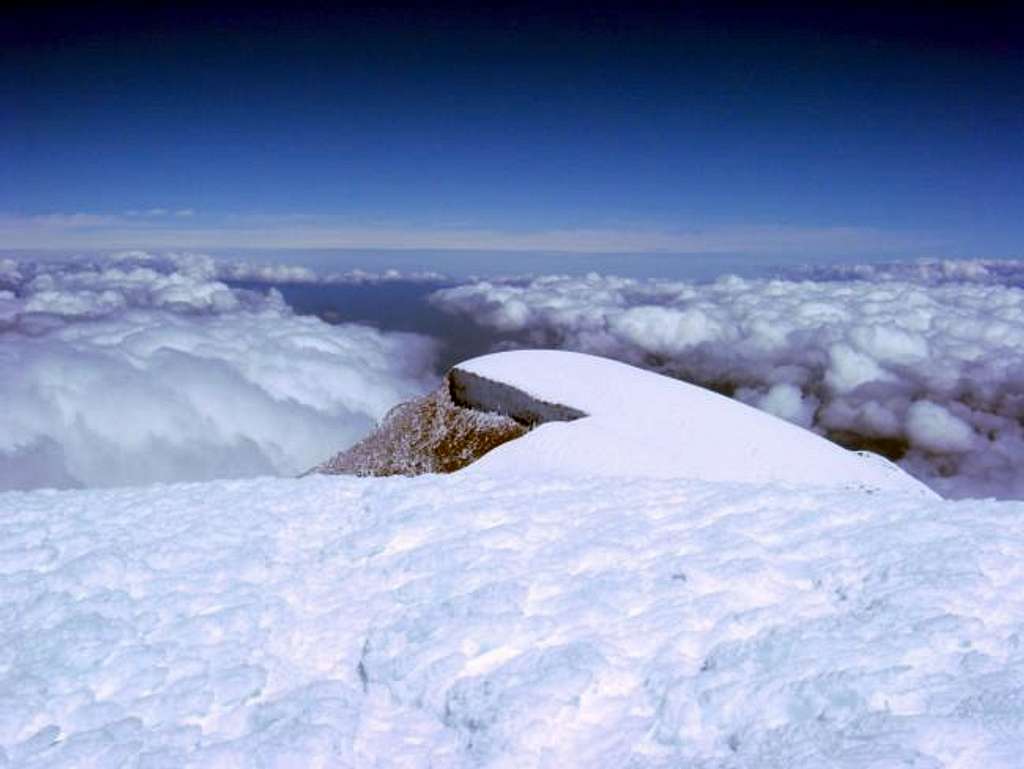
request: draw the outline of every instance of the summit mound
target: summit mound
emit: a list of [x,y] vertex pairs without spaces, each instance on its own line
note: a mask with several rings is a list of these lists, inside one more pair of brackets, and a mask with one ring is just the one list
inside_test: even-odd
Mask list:
[[905,492],[934,497],[934,493],[887,460],[870,453],[848,451],[811,432],[711,391],[619,362],[580,353],[546,350],[520,350],[486,355],[454,366],[436,391],[394,409],[374,434],[312,470],[319,473],[365,475],[413,475],[461,470],[510,476],[557,473],[584,476],[626,476],[834,486]]

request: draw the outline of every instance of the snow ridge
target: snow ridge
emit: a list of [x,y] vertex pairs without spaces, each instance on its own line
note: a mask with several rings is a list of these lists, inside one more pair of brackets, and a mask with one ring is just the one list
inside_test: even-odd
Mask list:
[[897,490],[935,498],[936,494],[888,461],[868,452],[849,452],[801,428],[701,388],[597,356],[548,350],[522,350],[482,356],[455,366],[436,391],[394,409],[374,434],[309,471],[332,474],[383,475],[451,472],[473,466],[489,473],[515,474],[557,472],[587,476],[599,475],[835,485],[868,490]]
[[850,452],[806,430],[748,406],[699,387],[606,358],[557,350],[518,350],[483,356],[457,365],[459,372],[503,385],[503,392],[519,392],[521,400],[561,405],[587,417],[543,424],[518,440],[500,445],[467,470],[514,474],[557,472],[590,477],[594,475],[699,479],[737,482],[838,485],[850,488],[901,491],[934,498],[936,494],[885,459],[865,452]]

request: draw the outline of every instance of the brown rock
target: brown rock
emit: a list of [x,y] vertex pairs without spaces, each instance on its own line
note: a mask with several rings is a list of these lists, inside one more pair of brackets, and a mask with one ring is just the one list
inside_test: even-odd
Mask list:
[[377,430],[352,447],[311,469],[308,473],[341,474],[362,476],[415,475],[427,473],[449,473],[461,469],[500,445],[524,435],[535,425],[550,421],[567,421],[585,416],[582,412],[562,405],[546,403],[506,385],[455,368],[449,372],[439,387],[427,395],[394,407],[385,417]]

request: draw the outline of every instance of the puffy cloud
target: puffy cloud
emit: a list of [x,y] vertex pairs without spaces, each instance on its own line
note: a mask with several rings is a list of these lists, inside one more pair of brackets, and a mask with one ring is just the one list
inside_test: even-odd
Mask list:
[[20,282],[22,278],[19,268],[18,262],[9,258],[0,258],[0,286],[7,285],[14,285]]
[[740,393],[741,399],[751,402],[758,408],[786,420],[800,425],[804,427],[811,427],[818,403],[816,398],[804,395],[797,386],[785,383],[780,383],[772,386],[764,393],[756,390]]
[[507,337],[500,345],[530,344],[580,350],[614,357],[715,388],[843,442],[897,456],[906,467],[946,495],[1024,496],[1024,290],[1016,286],[1024,268],[1017,262],[926,263],[898,266],[833,268],[816,279],[745,279],[729,275],[710,284],[664,280],[638,280],[592,274],[474,282],[433,293],[431,300],[440,308],[463,314]]
[[965,452],[972,448],[975,436],[972,427],[964,420],[951,413],[947,408],[927,400],[913,402],[907,411],[906,428],[908,436],[913,444],[927,450],[938,452]]
[[96,486],[232,476],[297,473],[361,437],[394,404],[429,388],[435,343],[419,335],[387,333],[359,325],[331,326],[315,318],[295,316],[275,290],[264,293],[232,289],[217,279],[218,267],[209,257],[185,255],[160,257],[134,252],[92,262],[26,263],[2,268],[11,290],[0,290],[0,403],[0,489],[39,486]]

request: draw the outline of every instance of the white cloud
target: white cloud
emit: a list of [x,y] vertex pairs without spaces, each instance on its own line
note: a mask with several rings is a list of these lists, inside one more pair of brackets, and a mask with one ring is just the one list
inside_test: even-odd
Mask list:
[[216,278],[217,265],[206,257],[183,255],[164,259],[134,252],[92,263],[4,265],[1,276],[15,275],[14,291],[0,291],[0,403],[0,488],[52,485],[96,486],[245,475],[297,473],[362,436],[392,405],[429,387],[434,343],[418,335],[387,333],[356,325],[330,326],[315,318],[294,316],[279,295],[233,290]]
[[391,269],[378,272],[356,269],[338,273],[321,274],[305,266],[289,264],[262,264],[239,261],[220,261],[216,263],[216,276],[222,280],[271,284],[308,283],[345,284],[354,285],[396,282],[424,282],[437,283],[451,280],[445,274],[431,271],[415,271],[407,272]]
[[923,449],[936,452],[966,452],[972,448],[975,438],[974,430],[965,420],[957,417],[945,407],[927,400],[920,400],[914,402],[907,411],[906,426],[907,433],[912,443]]
[[562,347],[607,355],[725,390],[775,414],[839,438],[855,438],[870,446],[905,447],[903,464],[945,494],[1024,496],[1024,311],[1024,290],[1002,282],[1024,273],[1019,263],[948,264],[936,262],[903,267],[849,269],[843,280],[749,280],[730,276],[709,284],[661,280],[635,280],[598,275],[476,282],[435,292],[431,301],[497,331],[513,335],[513,343]]
[[804,394],[799,387],[788,383],[779,383],[771,386],[765,393],[755,390],[742,393],[740,397],[767,412],[786,420],[807,428],[813,425],[814,414],[819,404],[816,398]]
[[828,280],[907,281],[918,284],[937,285],[947,283],[983,283],[1018,286],[1024,286],[1024,260],[1016,259],[997,260],[989,259],[955,260],[945,259],[922,259],[913,261],[871,264],[842,264],[799,268],[793,271],[793,278]]

